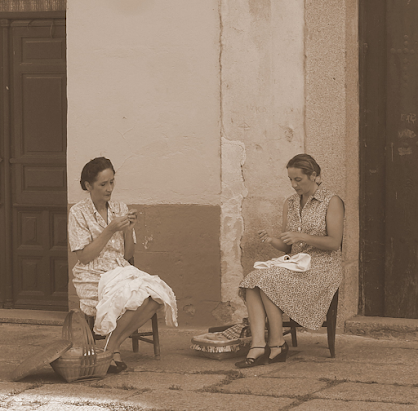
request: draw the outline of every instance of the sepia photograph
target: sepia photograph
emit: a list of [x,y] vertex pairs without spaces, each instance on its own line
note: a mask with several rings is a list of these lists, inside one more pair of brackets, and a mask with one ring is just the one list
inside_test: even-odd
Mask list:
[[417,411],[418,403],[418,0],[0,0],[0,411]]

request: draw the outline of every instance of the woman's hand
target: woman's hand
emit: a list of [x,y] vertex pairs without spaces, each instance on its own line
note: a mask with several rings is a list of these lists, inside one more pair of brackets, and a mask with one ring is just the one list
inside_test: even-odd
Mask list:
[[112,220],[107,227],[112,233],[114,233],[118,231],[122,231],[126,229],[130,226],[130,222],[127,214],[126,216],[117,217]]
[[131,209],[129,210],[127,215],[129,223],[128,229],[132,229],[135,225],[137,222],[137,210],[135,209]]
[[260,230],[258,233],[259,239],[260,237],[261,242],[271,243],[272,239],[265,230]]
[[302,237],[303,233],[297,232],[293,232],[289,231],[281,234],[279,237],[285,244],[290,245],[303,241]]

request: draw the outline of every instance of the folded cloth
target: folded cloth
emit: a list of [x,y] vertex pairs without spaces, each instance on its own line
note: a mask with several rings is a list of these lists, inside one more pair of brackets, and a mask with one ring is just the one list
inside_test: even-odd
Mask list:
[[269,260],[265,262],[257,262],[254,264],[254,268],[259,269],[265,269],[275,267],[283,267],[293,271],[302,272],[309,270],[311,267],[311,255],[304,253],[299,253],[292,256],[287,255]]

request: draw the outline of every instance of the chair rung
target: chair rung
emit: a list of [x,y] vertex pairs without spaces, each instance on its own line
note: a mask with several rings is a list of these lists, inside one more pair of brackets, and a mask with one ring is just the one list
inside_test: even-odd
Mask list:
[[134,339],[143,341],[147,343],[154,344],[154,341],[153,340],[142,337],[136,336],[132,337],[134,336],[129,337]]
[[129,337],[133,338],[131,337],[137,338],[137,336],[149,336],[153,335],[153,332],[135,332]]

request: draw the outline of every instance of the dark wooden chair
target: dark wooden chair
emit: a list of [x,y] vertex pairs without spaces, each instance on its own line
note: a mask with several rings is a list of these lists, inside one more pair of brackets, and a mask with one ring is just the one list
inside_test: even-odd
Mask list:
[[[323,322],[322,327],[327,327],[327,334],[328,346],[331,354],[331,358],[335,358],[335,347],[336,325],[337,316],[338,296],[338,288],[332,300],[326,316],[326,321]],[[290,328],[284,331],[283,335],[291,334],[292,342],[292,347],[297,347],[297,338],[296,331],[297,327],[301,327],[298,323],[291,319],[288,321],[283,321],[283,328]],[[235,324],[227,324],[229,325],[218,326],[209,328],[208,332],[221,332],[234,325]],[[266,321],[266,332],[268,332],[268,321]]]
[[[151,319],[152,325],[152,331],[141,331],[137,330],[132,334],[128,337],[132,339],[132,348],[135,353],[139,352],[139,341],[143,341],[147,343],[153,344],[155,358],[159,360],[160,358],[159,334],[158,331],[158,320],[156,312]],[[86,320],[92,332],[94,340],[99,340],[107,338],[101,335],[96,334],[93,330],[95,317],[91,316],[85,315]]]
[[[326,321],[323,322],[322,327],[327,327],[327,336],[329,351],[330,349],[331,358],[335,358],[335,347],[336,325],[337,317],[338,295],[338,288],[332,300],[326,316]],[[297,341],[296,328],[301,327],[298,323],[291,319],[288,321],[283,321],[283,328],[290,328],[284,332],[284,335],[291,334],[292,342],[292,347],[297,347]]]
[[[132,346],[133,352],[137,353],[139,350],[139,340],[148,343],[153,344],[155,358],[159,360],[160,358],[159,334],[158,329],[158,320],[156,312],[151,318],[152,327],[152,331],[141,331],[137,330],[132,334],[128,337],[132,339]],[[95,318],[96,317],[85,315],[86,320],[92,332],[94,340],[99,340],[104,339],[107,337],[95,334],[93,330]],[[129,263],[134,266],[134,258],[130,258]]]

